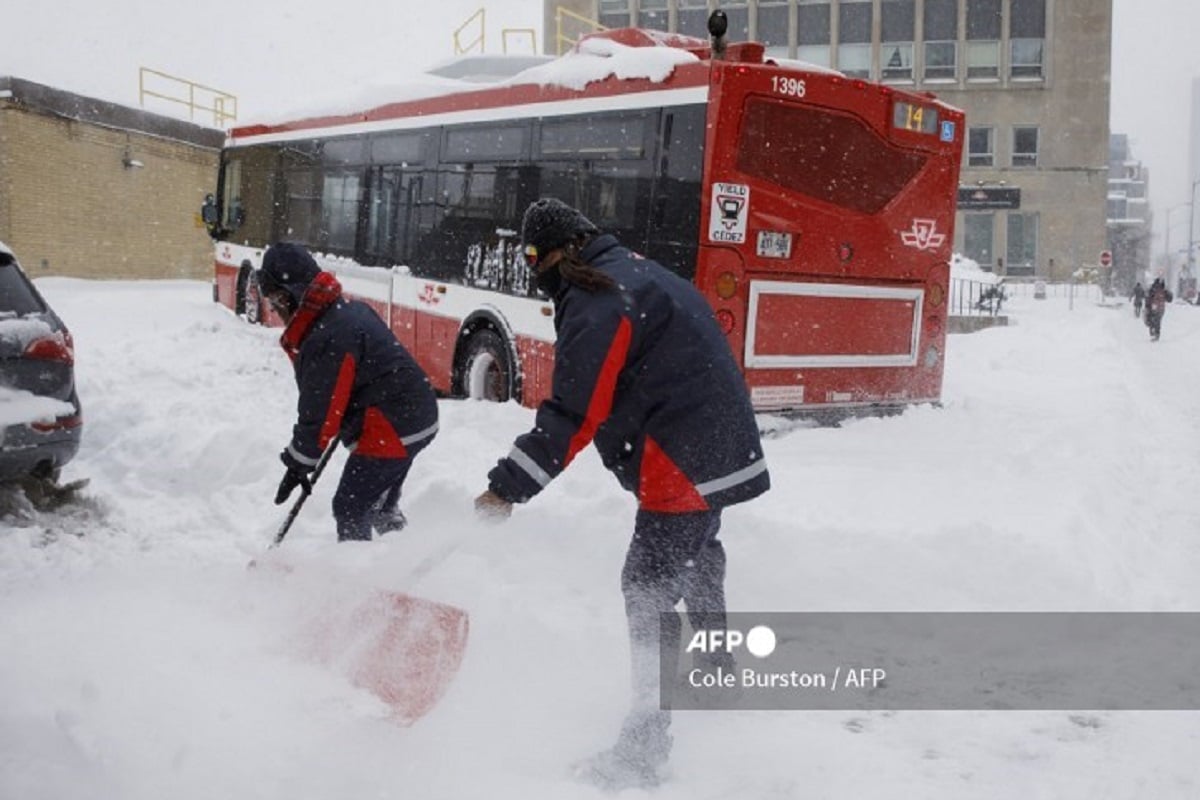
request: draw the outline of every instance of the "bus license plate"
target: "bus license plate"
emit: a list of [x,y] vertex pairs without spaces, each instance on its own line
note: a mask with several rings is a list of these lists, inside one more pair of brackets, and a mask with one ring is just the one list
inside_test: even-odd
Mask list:
[[773,231],[759,231],[757,239],[757,256],[767,258],[786,259],[790,257],[793,236],[789,233]]

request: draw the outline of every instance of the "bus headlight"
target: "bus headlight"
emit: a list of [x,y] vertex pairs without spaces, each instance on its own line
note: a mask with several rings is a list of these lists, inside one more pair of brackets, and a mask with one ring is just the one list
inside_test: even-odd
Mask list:
[[931,368],[936,367],[940,359],[940,352],[936,346],[930,346],[927,350],[924,357],[924,366],[927,368]]

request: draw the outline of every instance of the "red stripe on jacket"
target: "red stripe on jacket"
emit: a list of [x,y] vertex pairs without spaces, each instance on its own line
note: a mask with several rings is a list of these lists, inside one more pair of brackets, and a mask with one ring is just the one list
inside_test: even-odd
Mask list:
[[368,407],[365,413],[362,433],[353,451],[358,455],[379,458],[402,458],[407,456],[407,449],[383,413],[377,407]]
[[682,513],[709,510],[709,505],[690,480],[652,438],[646,436],[640,466],[638,495],[639,507],[645,510],[666,513]]
[[599,426],[611,413],[617,380],[626,360],[632,337],[632,326],[628,318],[622,317],[600,370],[597,381],[592,393],[584,421],[570,441],[564,463],[564,468],[569,465],[575,456],[591,442]]
[[342,362],[322,427],[319,434],[318,449],[323,452],[330,441],[340,432],[341,423],[348,405],[356,371],[356,363],[354,357],[350,354],[346,354]]

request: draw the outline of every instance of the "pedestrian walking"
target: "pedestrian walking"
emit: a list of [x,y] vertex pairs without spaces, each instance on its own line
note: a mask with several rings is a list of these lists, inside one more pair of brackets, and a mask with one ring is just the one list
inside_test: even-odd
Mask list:
[[1162,278],[1156,278],[1146,293],[1145,310],[1145,322],[1149,329],[1152,341],[1156,341],[1160,338],[1162,321],[1167,304],[1173,301],[1173,295],[1167,288]]
[[1145,289],[1139,281],[1135,285],[1132,291],[1131,296],[1135,317],[1140,319],[1146,294]]

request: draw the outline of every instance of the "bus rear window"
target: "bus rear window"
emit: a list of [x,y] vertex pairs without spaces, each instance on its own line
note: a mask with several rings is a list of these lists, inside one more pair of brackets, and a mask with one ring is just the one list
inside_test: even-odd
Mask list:
[[925,164],[926,157],[890,145],[856,118],[843,114],[751,96],[747,102],[738,149],[738,169],[748,175],[763,179],[788,190],[859,212],[873,214],[881,210],[912,180]]

